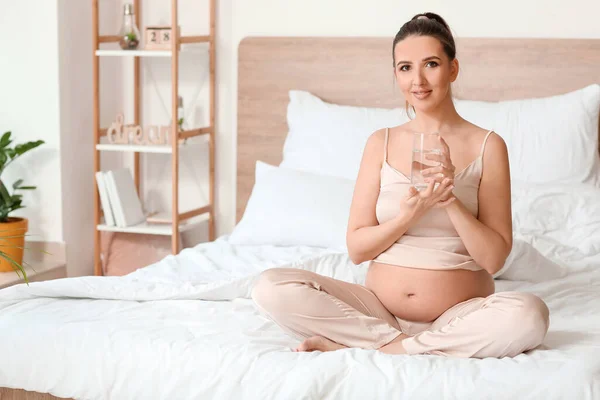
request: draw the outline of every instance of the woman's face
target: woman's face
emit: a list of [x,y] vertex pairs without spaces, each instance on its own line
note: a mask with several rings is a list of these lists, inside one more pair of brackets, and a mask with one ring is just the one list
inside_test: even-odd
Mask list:
[[405,98],[417,111],[429,111],[434,109],[443,102],[450,93],[450,84],[455,81],[458,74],[458,63],[456,59],[451,62],[443,50],[442,44],[436,38],[428,36],[410,36],[397,43],[394,50],[395,60],[394,72],[397,83]]

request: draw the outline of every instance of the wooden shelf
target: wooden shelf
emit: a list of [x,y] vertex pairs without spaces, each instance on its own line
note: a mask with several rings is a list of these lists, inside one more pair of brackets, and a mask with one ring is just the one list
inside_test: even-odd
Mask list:
[[[171,236],[172,234],[172,226],[168,224],[151,223],[143,222],[143,223],[131,226],[125,227],[109,226],[105,224],[97,225],[97,229],[101,231],[120,232],[131,233],[160,235]],[[206,214],[197,218],[181,221],[179,225],[179,232],[184,232],[204,223],[208,220],[208,215]]]
[[[185,231],[205,221],[208,227],[208,237],[210,241],[215,240],[215,155],[216,61],[216,0],[208,0],[209,11],[198,15],[208,17],[209,31],[207,35],[181,35],[178,28],[171,33],[172,47],[162,50],[145,49],[123,50],[117,44],[120,39],[118,35],[101,35],[99,29],[100,23],[99,0],[92,0],[92,43],[93,67],[92,71],[93,85],[93,126],[94,144],[93,151],[94,176],[90,176],[96,183],[96,173],[101,171],[101,152],[125,152],[132,153],[133,163],[133,179],[138,193],[141,193],[142,171],[140,165],[141,153],[155,153],[170,154],[171,200],[174,210],[175,220],[165,224],[145,222],[137,225],[121,228],[114,226],[107,226],[101,218],[102,214],[99,191],[96,184],[93,197],[94,205],[94,275],[103,275],[100,254],[100,231],[127,232],[144,234],[167,235],[171,236],[172,254],[178,254],[181,248],[179,232]],[[102,57],[125,57],[132,58],[133,75],[131,86],[133,90],[133,112],[128,117],[133,125],[144,126],[144,121],[141,114],[143,98],[141,66],[143,57],[165,58],[170,65],[170,116],[178,116],[180,59],[187,62],[201,63],[201,68],[205,68],[208,75],[208,114],[207,126],[178,132],[175,124],[169,127],[169,137],[178,141],[179,145],[175,146],[171,143],[164,145],[109,144],[106,137],[107,129],[100,126],[100,69]],[[180,155],[189,149],[197,149],[196,145],[208,143],[208,205],[182,213],[178,211],[179,197]],[[178,0],[170,0],[170,20],[164,24],[173,27],[180,27]],[[144,27],[139,10],[143,0],[132,0],[136,24],[140,30],[140,34],[144,36]],[[193,57],[184,57],[190,54],[208,55],[208,63],[206,67],[202,66],[205,60],[197,60]],[[198,74],[197,79],[203,79],[203,74]]]

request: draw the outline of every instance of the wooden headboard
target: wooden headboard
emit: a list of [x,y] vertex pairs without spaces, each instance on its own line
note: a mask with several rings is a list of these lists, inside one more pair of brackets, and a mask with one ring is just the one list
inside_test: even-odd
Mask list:
[[[238,52],[237,170],[236,223],[241,219],[253,186],[256,159],[276,166],[281,162],[283,145],[287,134],[286,112],[289,99],[288,90],[293,89],[309,91],[327,102],[348,105],[392,108],[403,106],[404,100],[394,85],[391,54],[392,38],[268,37],[249,37],[241,41]],[[457,56],[461,68],[458,80],[452,88],[457,98],[493,101],[555,95],[578,89],[593,83],[600,83],[600,39],[529,39],[457,38]]]

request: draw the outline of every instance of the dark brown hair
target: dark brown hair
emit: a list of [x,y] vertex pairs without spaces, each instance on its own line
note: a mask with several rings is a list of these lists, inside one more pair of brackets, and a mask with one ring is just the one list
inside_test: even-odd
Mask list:
[[[397,43],[411,36],[430,36],[436,38],[442,45],[444,53],[446,54],[450,61],[454,60],[456,56],[456,47],[454,38],[446,21],[440,15],[430,12],[416,14],[412,19],[404,24],[400,29],[394,38],[392,49],[393,68],[396,69],[396,63],[394,51]],[[406,102],[406,110],[408,115],[408,102]]]

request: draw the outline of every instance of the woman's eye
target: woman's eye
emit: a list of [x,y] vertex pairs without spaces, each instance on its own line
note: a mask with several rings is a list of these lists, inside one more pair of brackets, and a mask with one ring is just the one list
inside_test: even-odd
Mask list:
[[403,65],[398,69],[401,71],[408,71],[409,66],[407,65]]
[[431,61],[429,62],[425,65],[434,67],[438,66],[438,63],[434,61]]

